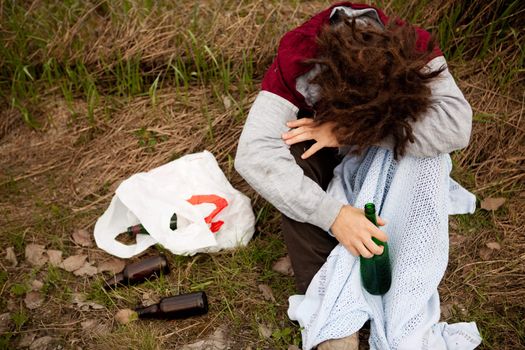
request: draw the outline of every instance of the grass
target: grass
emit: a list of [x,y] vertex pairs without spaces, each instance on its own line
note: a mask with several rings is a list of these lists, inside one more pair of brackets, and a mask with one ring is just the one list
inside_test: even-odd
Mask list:
[[[266,283],[279,282],[280,277],[274,272],[265,277],[258,277],[261,269],[267,269],[282,250],[282,242],[274,238],[269,240],[256,237],[251,245],[233,252],[216,255],[198,255],[193,257],[169,256],[172,273],[134,286],[117,288],[106,292],[102,287],[102,278],[95,280],[86,292],[86,299],[111,308],[123,308],[141,304],[145,294],[158,298],[188,292],[206,290],[210,303],[210,316],[204,316],[204,322],[219,325],[226,319],[231,333],[245,332],[247,325],[253,334],[259,334],[259,324],[266,324],[272,331],[272,335],[266,341],[279,348],[298,341],[300,334],[296,326],[283,318],[282,309],[286,304],[286,296],[293,291],[292,280],[288,279],[283,290],[274,287],[274,294],[281,302],[263,302],[259,300],[256,280]],[[121,331],[126,331],[122,328],[108,336],[110,340]],[[247,304],[257,303],[247,308]],[[182,322],[189,324],[191,320]],[[104,341],[109,341],[106,336]],[[147,327],[141,331],[147,331]]]
[[[233,349],[285,349],[299,341],[300,329],[286,317],[287,297],[295,292],[292,278],[279,275],[271,269],[273,261],[287,253],[280,236],[277,211],[254,193],[233,169],[236,142],[263,75],[274,56],[281,35],[326,6],[328,2],[262,2],[209,1],[205,3],[137,0],[69,1],[46,0],[34,3],[6,0],[0,2],[0,102],[4,107],[0,112],[0,198],[2,248],[13,246],[20,265],[12,269],[2,261],[0,276],[1,307],[12,315],[8,331],[0,339],[0,348],[15,347],[23,333],[50,334],[71,346],[102,348],[176,348],[205,337],[224,324]],[[463,243],[451,247],[450,265],[439,291],[444,301],[453,305],[449,321],[476,320],[484,338],[482,349],[515,349],[525,346],[522,300],[525,294],[521,229],[524,185],[523,166],[523,74],[525,43],[520,31],[524,8],[519,0],[477,2],[384,0],[377,3],[388,13],[394,13],[435,32],[455,77],[474,110],[474,123],[471,146],[453,155],[454,177],[481,199],[503,195],[508,201],[495,212],[478,211],[473,215],[452,217],[450,230],[464,237]],[[190,257],[168,255],[173,271],[157,280],[106,292],[101,288],[103,277],[80,278],[54,267],[32,268],[24,261],[25,245],[35,242],[71,255],[80,250],[69,238],[78,227],[92,230],[96,218],[105,210],[118,183],[132,174],[148,170],[189,153],[206,149],[213,152],[231,183],[252,197],[258,233],[247,247],[231,252]],[[141,304],[147,294],[156,297],[205,289],[210,299],[210,314],[199,318],[175,322],[141,322],[119,327],[112,319],[116,310]],[[22,302],[33,278],[43,281],[47,307],[28,311]],[[76,309],[70,303],[75,292],[105,307],[102,311]],[[78,323],[91,319],[108,328],[109,334],[83,331]],[[504,249],[491,252],[486,261],[480,255],[488,242],[499,242]],[[259,283],[271,286],[276,302],[265,300],[258,288]],[[98,249],[86,249],[90,261],[98,261],[106,256]],[[260,324],[270,329],[270,336],[262,335]]]
[[[117,349],[121,348],[134,349],[157,350],[162,349],[165,344],[165,338],[153,323],[138,325],[133,323],[131,324],[117,327],[115,331],[107,335],[98,336],[97,343],[101,344],[99,348],[102,349]],[[122,339],[126,339],[126,345],[122,344]]]
[[12,232],[8,232],[8,241],[11,247],[12,246],[13,246],[16,252],[21,253],[24,251],[25,245],[25,236],[27,231],[10,231]]
[[24,295],[28,292],[30,291],[30,287],[27,284],[23,283],[16,283],[12,285],[10,289],[11,294],[15,295],[16,296],[20,296]]
[[[111,14],[109,25],[116,27],[128,24],[131,17],[138,22],[152,22],[167,9],[175,11],[181,8],[166,2],[158,2],[147,17],[143,17],[144,10],[139,2],[133,2],[132,9],[122,12],[121,1],[105,2],[95,5],[88,3],[74,1],[75,10],[71,10],[70,5],[51,2],[46,2],[31,9],[32,15],[42,16],[46,13],[57,13],[51,19],[37,23],[27,23],[24,5],[12,1],[8,1],[3,4],[4,28],[11,36],[7,35],[7,46],[2,50],[3,74],[11,77],[11,95],[23,99],[28,97],[37,98],[41,91],[36,89],[35,81],[45,82],[47,87],[60,86],[66,96],[82,94],[89,99],[90,91],[94,91],[94,84],[106,92],[124,96],[131,96],[143,93],[152,88],[157,89],[159,80],[174,79],[177,86],[186,86],[190,83],[208,84],[211,80],[220,80],[225,90],[229,89],[233,77],[237,76],[246,85],[252,80],[251,67],[253,52],[249,49],[242,49],[234,54],[243,57],[242,65],[234,64],[233,54],[229,52],[225,53],[222,48],[212,46],[206,35],[210,29],[202,25],[202,17],[211,13],[204,13],[200,6],[193,6],[192,16],[177,16],[176,21],[183,21],[187,29],[182,31],[162,32],[171,25],[182,23],[162,23],[169,21],[168,16],[163,15],[159,22],[167,25],[152,28],[152,34],[158,31],[169,39],[166,43],[175,45],[175,55],[163,55],[164,62],[153,65],[153,60],[160,58],[145,51],[133,54],[117,46],[111,47],[106,53],[86,57],[85,53],[92,38],[87,32],[86,28],[79,28],[79,24],[95,24],[106,19],[105,15]],[[77,30],[74,40],[70,40],[69,46],[58,48],[50,53],[43,52],[63,36],[70,37],[68,30]],[[233,1],[225,6],[235,6]],[[86,41],[80,42],[82,36]],[[34,51],[28,52],[31,47]]]
[[20,331],[24,325],[29,319],[29,317],[24,309],[20,309],[19,311],[14,313],[11,318],[14,323],[16,331]]

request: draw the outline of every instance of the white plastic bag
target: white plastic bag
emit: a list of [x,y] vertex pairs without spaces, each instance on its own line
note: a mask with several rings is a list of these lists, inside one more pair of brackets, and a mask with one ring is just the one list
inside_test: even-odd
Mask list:
[[[107,210],[97,221],[94,230],[95,241],[100,248],[113,255],[123,258],[128,258],[140,253],[152,245],[158,243],[175,254],[184,255],[192,255],[199,252],[214,252],[224,249],[247,244],[254,232],[255,220],[249,198],[233,188],[220,169],[214,157],[210,152],[205,151],[201,153],[190,154],[145,173],[135,174],[120,184]],[[138,234],[134,245],[126,245],[114,239],[128,227],[141,223],[150,235]],[[169,226],[170,220],[174,212],[177,216],[177,228],[172,231]]]

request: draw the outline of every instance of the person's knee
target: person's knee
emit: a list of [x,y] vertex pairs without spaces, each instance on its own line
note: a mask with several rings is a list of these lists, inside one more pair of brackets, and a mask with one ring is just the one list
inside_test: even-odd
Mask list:
[[340,160],[337,156],[337,151],[330,149],[323,149],[306,159],[302,159],[301,156],[312,144],[312,142],[306,141],[307,142],[298,143],[290,146],[290,152],[294,157],[296,162],[303,171],[306,176],[318,184],[324,189],[326,189],[333,175],[333,170]]

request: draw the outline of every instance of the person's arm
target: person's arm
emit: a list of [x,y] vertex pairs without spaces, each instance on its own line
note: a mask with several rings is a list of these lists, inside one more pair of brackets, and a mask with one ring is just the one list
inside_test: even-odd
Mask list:
[[235,162],[235,168],[253,188],[280,211],[289,217],[297,221],[310,223],[328,231],[342,207],[342,203],[332,198],[316,183],[305,175],[281,137],[288,129],[286,122],[296,120],[298,108],[287,100],[273,93],[266,91],[261,91],[251,108],[245,124],[239,142]]
[[[422,118],[416,122],[411,122],[415,142],[407,144],[406,155],[421,157],[432,157],[464,148],[468,145],[470,137],[472,120],[472,109],[446,67],[429,85],[431,92],[431,105]],[[311,135],[313,128],[318,137],[322,126],[313,126],[312,120],[304,120],[298,121],[293,127],[297,128],[288,133],[288,138],[294,136],[293,143],[314,139]],[[315,100],[316,89],[306,83],[306,79],[310,79],[312,74],[319,74],[320,70],[316,69],[298,78],[298,87],[307,100]],[[438,56],[428,63],[427,69],[436,70],[447,64],[443,56]],[[303,158],[309,157],[321,148],[334,145],[325,144],[317,142],[304,154]],[[388,137],[377,145],[392,150],[394,145],[393,137]],[[313,95],[308,95],[309,91]]]
[[[454,79],[447,68],[430,83],[431,93],[431,105],[421,120],[412,124],[414,139],[414,143],[407,143],[406,155],[421,157],[432,157],[464,148],[468,145],[470,139],[472,118],[472,109],[462,93],[456,84]],[[431,70],[436,70],[443,66],[446,66],[446,61],[443,56],[439,56],[430,61],[427,66]],[[391,149],[393,149],[393,142],[391,139],[387,139],[379,145]]]
[[[372,236],[384,241],[387,239],[386,235],[369,221],[364,215],[363,210],[343,204],[329,195],[316,183],[305,175],[293,157],[281,136],[289,131],[287,122],[296,122],[297,108],[284,98],[267,91],[261,91],[252,106],[239,141],[235,162],[235,168],[254,189],[284,214],[297,221],[310,223],[327,231],[331,230],[336,238],[355,256],[370,257],[374,254],[381,254],[383,249],[371,240]],[[330,133],[323,132],[319,137],[324,145],[326,139],[336,140]],[[378,224],[384,224],[378,216]]]

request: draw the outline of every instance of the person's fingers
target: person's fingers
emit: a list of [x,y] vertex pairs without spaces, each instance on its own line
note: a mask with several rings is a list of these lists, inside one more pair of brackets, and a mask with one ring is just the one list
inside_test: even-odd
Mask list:
[[282,134],[282,138],[285,140],[289,139],[301,133],[302,132],[304,132],[304,129],[300,127],[288,131],[288,132]]
[[368,238],[370,239],[365,239],[363,242],[365,246],[369,251],[375,255],[380,255],[383,253],[384,247],[376,244],[372,239],[373,238]]
[[302,160],[303,159],[306,159],[314,154],[323,148],[323,146],[321,143],[317,142],[316,142],[305,152],[301,155]]
[[287,139],[285,139],[285,143],[288,145],[293,145],[293,144],[313,139],[313,134],[309,131],[304,131]]
[[302,126],[312,125],[314,122],[315,121],[311,118],[301,118],[299,119],[287,122],[286,125],[291,128],[296,128]]
[[353,256],[358,257],[360,254],[359,253],[354,247],[350,246],[346,246],[347,249]]
[[379,226],[383,226],[386,225],[386,221],[381,218],[382,217],[377,216],[376,219],[377,223]]
[[306,127],[302,126],[304,127],[299,127],[291,130],[283,134],[282,135],[283,140],[285,140],[285,141],[294,137],[308,132],[311,132],[312,129],[310,127]]
[[355,244],[357,250],[362,257],[367,258],[371,258],[373,255],[365,246],[362,242],[359,242]]
[[383,242],[385,242],[388,240],[388,236],[382,231],[378,228],[374,226],[375,227],[372,227],[370,232],[372,236]]

